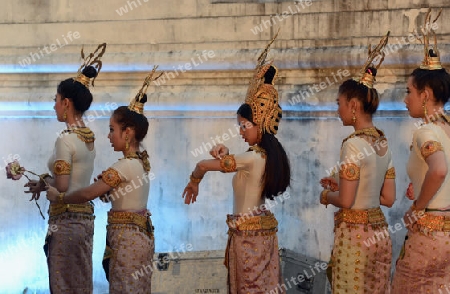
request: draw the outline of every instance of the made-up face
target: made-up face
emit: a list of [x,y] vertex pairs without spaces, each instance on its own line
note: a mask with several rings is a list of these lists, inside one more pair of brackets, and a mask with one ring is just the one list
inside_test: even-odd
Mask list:
[[349,126],[353,124],[353,119],[352,121],[353,115],[353,109],[352,109],[350,101],[348,101],[346,96],[343,94],[339,94],[338,98],[336,100],[338,107],[338,114],[344,126]]
[[54,107],[53,107],[56,113],[57,119],[58,121],[62,122],[66,121],[64,119],[64,112],[65,112],[67,107],[68,99],[63,99],[61,95],[58,93],[57,92],[54,99],[55,103]]
[[414,85],[414,77],[410,76],[408,79],[407,84],[407,88],[406,93],[407,93],[404,100],[405,105],[408,110],[410,116],[414,118],[419,118],[424,117],[424,113],[423,104],[426,98],[426,90],[424,91],[419,91]]
[[122,126],[117,123],[114,117],[115,116],[111,116],[110,121],[110,126],[109,124],[110,131],[108,135],[108,139],[110,140],[111,145],[114,149],[114,151],[125,151],[126,141],[126,133],[123,129],[122,131]]
[[258,143],[258,127],[251,122],[245,118],[244,118],[238,114],[237,117],[237,121],[240,127],[240,134],[243,139],[251,146],[252,146]]

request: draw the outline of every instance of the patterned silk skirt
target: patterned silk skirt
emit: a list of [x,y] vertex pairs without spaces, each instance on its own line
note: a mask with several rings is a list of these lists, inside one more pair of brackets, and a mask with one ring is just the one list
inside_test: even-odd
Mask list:
[[150,213],[146,210],[141,213],[112,211],[108,212],[108,220],[106,246],[103,262],[103,266],[109,283],[109,294],[124,293],[142,294],[151,293],[151,279],[154,268],[153,266],[154,244],[153,227],[150,218]]
[[382,294],[389,293],[392,252],[392,247],[387,225],[383,214],[380,208],[361,210],[341,209],[335,215],[335,237],[332,255],[332,293],[336,294],[345,293],[378,293]]
[[278,223],[272,212],[266,211],[264,215],[251,217],[227,215],[227,223],[229,227],[228,236],[229,234],[225,260],[225,265],[228,270],[228,285],[230,294],[247,293],[265,293],[275,289],[279,291],[274,293],[285,293],[285,286],[282,281],[278,248],[278,240],[276,235]]
[[49,228],[44,247],[47,259],[49,273],[50,291],[53,294],[66,294],[93,293],[93,282],[92,259],[93,244],[94,224],[93,208],[89,205],[79,205],[78,207],[84,206],[87,213],[73,212],[69,212],[66,208],[65,212],[58,211],[55,213],[52,204],[50,210]]
[[393,281],[391,293],[397,294],[422,293],[450,293],[450,212],[433,212],[431,213],[425,213],[424,217],[420,218],[409,231],[401,253],[397,261]]

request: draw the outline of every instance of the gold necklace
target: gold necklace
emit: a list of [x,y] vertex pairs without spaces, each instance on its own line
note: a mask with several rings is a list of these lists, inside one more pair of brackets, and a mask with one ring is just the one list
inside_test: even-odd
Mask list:
[[148,155],[146,150],[143,151],[139,153],[137,152],[131,153],[125,156],[123,159],[140,159],[142,162],[144,170],[148,172],[150,171],[151,167],[148,159]]
[[386,139],[384,134],[382,131],[375,127],[368,127],[370,128],[365,128],[356,131],[351,134],[342,141],[342,146],[348,139],[353,138],[357,136],[367,136],[372,138],[372,143],[376,141],[383,140],[385,140]]
[[139,154],[138,156],[137,152],[133,152],[135,153],[130,153],[123,158],[127,159],[140,159]]
[[257,145],[256,145],[249,147],[248,151],[254,151],[260,154],[262,158],[266,158],[266,151],[261,147]]
[[70,128],[66,130],[62,131],[65,133],[75,133],[79,139],[86,143],[91,143],[95,141],[95,136],[93,132],[87,127],[77,127],[75,128]]

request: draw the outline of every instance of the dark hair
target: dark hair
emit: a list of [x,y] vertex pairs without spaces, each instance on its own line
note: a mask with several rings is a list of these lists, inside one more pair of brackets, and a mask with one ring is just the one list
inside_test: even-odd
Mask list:
[[272,66],[271,65],[264,75],[264,83],[267,84],[272,84],[272,82],[275,77],[276,73],[276,69]]
[[[87,110],[88,110],[93,100],[93,96],[87,87],[72,78],[68,78],[60,83],[57,88],[57,93],[61,95],[63,99],[64,98],[70,99],[73,103],[76,111],[82,114]],[[83,69],[82,74],[89,78],[95,78],[97,75],[97,70],[92,66],[88,66]]]
[[426,86],[432,89],[434,96],[438,102],[440,102],[444,104],[448,102],[450,95],[450,76],[445,69],[433,70],[429,70],[417,68],[410,74],[413,78],[413,84],[419,91],[423,91]]
[[[149,123],[147,119],[144,115],[131,110],[126,106],[119,106],[113,113],[113,115],[118,124],[122,125],[122,131],[128,127],[133,128],[135,132],[135,138],[137,142],[141,142],[147,134]],[[141,99],[140,98],[140,103],[145,103],[147,100],[147,96],[145,93]]]
[[[369,88],[365,85],[359,82],[352,79],[348,79],[340,85],[338,93],[345,95],[348,101],[352,98],[356,98],[362,103],[364,112],[371,115],[375,113],[378,107],[379,103],[379,96],[377,90],[374,88]],[[375,78],[378,69],[370,67],[367,71],[367,73],[371,73]]]
[[[265,133],[262,136],[261,141],[258,145],[266,151],[266,157],[265,170],[261,180],[264,184],[263,190],[261,196],[272,200],[281,193],[285,191],[290,185],[291,173],[289,160],[285,151],[278,139],[273,134]],[[250,105],[244,103],[238,108],[237,114],[255,124],[252,117],[252,110]]]

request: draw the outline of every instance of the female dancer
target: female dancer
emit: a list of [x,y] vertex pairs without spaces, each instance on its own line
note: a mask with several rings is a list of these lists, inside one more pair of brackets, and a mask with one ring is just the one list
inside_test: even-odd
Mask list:
[[[425,57],[421,66],[413,71],[407,82],[407,95],[404,101],[411,117],[423,119],[424,124],[414,132],[411,148],[411,152],[407,166],[407,171],[412,183],[412,191],[414,201],[410,209],[405,214],[404,221],[408,226],[408,234],[401,254],[397,262],[393,282],[392,293],[445,293],[450,291],[449,277],[450,273],[450,252],[449,248],[450,236],[450,180],[448,176],[448,168],[450,164],[450,118],[444,114],[443,108],[450,96],[450,74],[440,65],[439,54],[436,43],[433,49],[428,49],[429,37],[425,34]],[[429,10],[425,22],[429,25],[431,15]]]
[[[128,107],[124,106],[118,107],[113,113],[110,119],[110,132],[108,137],[115,151],[122,152],[124,157],[114,164],[100,175],[98,180],[89,186],[67,193],[58,191],[55,187],[49,186],[47,192],[47,198],[54,203],[71,204],[81,203],[92,200],[105,194],[108,201],[112,202],[112,208],[108,213],[108,220],[105,255],[103,264],[109,284],[109,293],[151,293],[151,282],[152,270],[146,270],[152,267],[152,262],[154,251],[154,243],[153,228],[147,206],[150,185],[148,175],[150,167],[146,150],[140,151],[140,144],[146,136],[149,124],[147,118],[143,115],[144,104],[147,100],[146,90],[157,67],[154,67],[153,71],[145,80],[144,85]],[[141,271],[144,267],[147,274],[136,278],[135,271]]]
[[[70,192],[89,185],[94,167],[95,150],[94,145],[94,134],[85,124],[82,118],[83,113],[90,108],[93,97],[89,89],[89,85],[94,83],[102,64],[100,60],[106,48],[106,44],[100,44],[95,51],[85,58],[76,78],[65,79],[58,85],[54,108],[57,116],[58,121],[65,123],[67,127],[56,140],[54,151],[48,162],[48,166],[53,176],[47,174],[41,175],[41,179],[65,192]],[[92,257],[94,225],[94,208],[88,201],[84,201],[77,205],[69,205],[51,203],[49,210],[49,228],[58,228],[49,230],[45,241],[44,250],[47,258],[50,288],[51,293],[93,293]],[[27,193],[32,193],[32,199],[39,199],[41,191],[45,189],[44,181],[31,181],[24,185],[30,189]]]
[[281,280],[278,252],[278,240],[276,235],[278,222],[275,217],[269,210],[265,209],[265,199],[272,199],[286,190],[290,183],[290,168],[288,159],[283,148],[275,136],[281,116],[281,109],[278,103],[278,94],[273,85],[277,69],[270,64],[264,64],[267,53],[272,40],[258,60],[258,64],[254,78],[250,84],[245,103],[241,105],[237,112],[237,120],[240,126],[240,134],[250,147],[248,151],[241,154],[233,155],[228,155],[228,148],[222,145],[218,145],[212,149],[210,153],[215,159],[201,161],[197,164],[183,193],[186,205],[195,202],[198,194],[199,183],[207,171],[237,172],[233,179],[234,203],[233,215],[227,215],[228,232],[229,236],[225,259],[225,264],[228,270],[228,277],[229,293],[265,293],[275,289],[284,291],[285,287]]
[[[332,254],[332,283],[333,293],[386,293],[389,289],[389,281],[391,265],[391,242],[384,215],[379,205],[392,206],[395,200],[395,173],[388,144],[383,132],[373,125],[372,116],[377,109],[379,102],[379,96],[373,85],[377,71],[384,57],[382,51],[388,40],[389,32],[374,50],[370,50],[369,58],[361,72],[361,76],[344,82],[339,88],[338,105],[338,112],[344,126],[352,126],[356,131],[343,140],[341,151],[338,183],[332,178],[325,178],[321,180],[321,185],[326,189],[321,192],[320,203],[326,205],[331,204],[341,209],[335,215],[335,239]],[[376,68],[372,62],[380,53],[382,57]],[[374,240],[375,245],[369,241]]]

